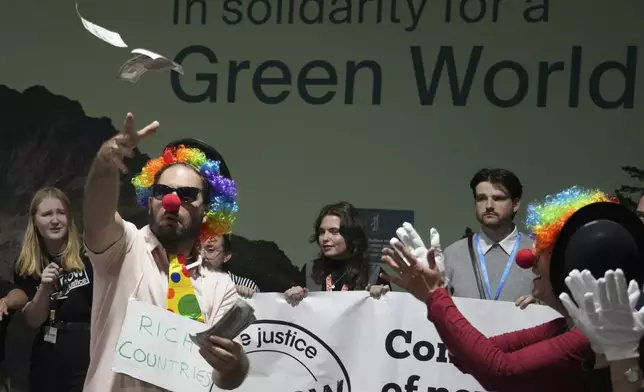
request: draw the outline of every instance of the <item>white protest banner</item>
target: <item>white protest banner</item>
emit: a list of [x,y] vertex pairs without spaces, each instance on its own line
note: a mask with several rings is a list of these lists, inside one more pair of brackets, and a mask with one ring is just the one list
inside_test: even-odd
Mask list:
[[[405,391],[476,392],[485,391],[471,376],[463,374],[448,361],[447,349],[426,317],[426,306],[407,293],[389,293],[378,300],[370,298],[366,292],[311,293],[296,308],[288,305],[281,294],[264,293],[255,295],[249,302],[254,308],[257,321],[240,334],[240,338],[251,364],[249,377],[236,392],[401,392]],[[133,301],[128,308],[118,345],[113,370],[176,392],[220,390],[211,386],[210,368],[187,335],[207,329],[204,325],[143,302]],[[475,327],[488,336],[533,326],[556,317],[556,313],[547,307],[532,305],[522,311],[510,303],[456,298],[456,303],[461,311]]]
[[[256,311],[257,321],[242,333],[240,337],[251,363],[250,374],[242,386],[235,390],[241,392],[386,392],[421,391],[462,392],[483,391],[482,387],[470,376],[462,373],[449,362],[446,348],[428,319],[425,305],[407,293],[389,293],[379,300],[371,299],[366,292],[333,293],[311,293],[296,308],[286,304],[281,294],[257,294],[249,301]],[[512,303],[463,299],[455,299],[459,308],[475,327],[488,336],[533,326],[557,317],[555,312],[543,306],[531,305],[525,310],[521,310]]]
[[164,309],[145,302],[133,300],[129,304],[117,346],[115,358],[112,370],[158,386],[171,391],[210,391],[212,386],[212,368],[198,352],[199,348],[191,340],[188,335],[202,331],[207,328],[204,324],[175,314]]

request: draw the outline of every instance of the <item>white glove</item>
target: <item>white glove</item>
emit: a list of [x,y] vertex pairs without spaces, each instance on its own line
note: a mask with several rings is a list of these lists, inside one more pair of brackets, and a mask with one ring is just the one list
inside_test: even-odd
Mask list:
[[[434,258],[437,266],[440,272],[445,276],[445,264],[444,257],[440,242],[440,236],[438,232],[435,228],[430,228],[430,245],[433,250],[434,248]],[[444,279],[447,279],[446,275]]]
[[[596,296],[597,292],[598,282],[587,269],[580,272],[576,269],[570,272],[565,281],[577,303],[582,303],[585,294],[589,293],[593,294],[595,307],[597,310],[599,307],[599,298]],[[629,303],[632,308],[635,308],[639,299],[640,294],[640,290],[636,281],[632,280],[629,285],[627,290]],[[580,298],[575,297],[575,293],[582,293]],[[574,289],[570,286],[572,285],[576,288]],[[623,275],[623,271],[619,270]]]
[[[588,270],[583,270],[581,273],[575,269],[569,273],[569,277],[566,277],[565,282],[570,291],[575,302],[580,305],[584,303],[586,294],[591,294],[596,299],[595,293],[597,292],[597,281]],[[603,354],[604,352],[599,343],[599,339],[595,334],[586,314],[578,309],[572,302],[567,293],[561,293],[560,299],[574,322],[576,327],[585,335],[590,342],[592,350],[596,353]],[[595,310],[599,308],[598,298],[594,305]]]
[[[422,239],[412,225],[405,221],[402,226],[396,230],[396,234],[402,243],[409,248],[412,252],[424,265],[428,265],[427,255],[428,249],[425,245]],[[440,237],[438,232],[435,228],[431,228],[430,233],[430,244],[432,249],[434,249],[434,259],[437,267],[441,274],[445,275],[445,265],[444,258],[440,242]],[[392,238],[391,243],[397,241],[397,238]],[[405,260],[408,264],[410,263],[406,260]]]
[[639,286],[635,281],[631,281],[627,288],[624,272],[619,269],[615,271],[610,270],[606,272],[604,278],[600,278],[596,283],[594,292],[587,292],[587,286],[594,286],[594,279],[590,280],[583,276],[591,273],[585,270],[580,275],[578,271],[573,271],[566,279],[566,283],[579,306],[578,308],[566,293],[561,294],[560,298],[564,306],[579,328],[591,342],[594,352],[604,353],[608,361],[612,361],[639,357],[639,346],[640,340],[644,334],[644,308],[639,311],[635,310],[634,305],[639,298],[640,292]]
[[[598,282],[587,269],[583,271],[573,270],[565,280],[566,284],[570,290],[576,304],[584,304],[586,294],[592,294],[594,309],[599,312],[600,307],[599,298],[597,294]],[[589,327],[589,321],[586,313],[577,311],[575,314],[581,319],[576,319],[572,312],[569,311],[570,316],[573,317],[575,324],[589,340],[592,348],[595,353],[604,354],[603,349],[599,343],[599,339],[595,334],[593,329]],[[634,309],[639,299],[640,291],[637,282],[631,281],[628,287],[628,296],[630,306]],[[559,296],[567,310],[569,310],[567,306],[572,302],[566,293]]]

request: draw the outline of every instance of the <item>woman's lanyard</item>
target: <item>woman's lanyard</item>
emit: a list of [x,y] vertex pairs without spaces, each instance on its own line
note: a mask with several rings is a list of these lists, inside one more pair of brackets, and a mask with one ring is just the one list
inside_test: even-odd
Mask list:
[[[497,288],[495,297],[492,299],[498,300],[514,263],[521,239],[521,233],[518,233],[513,248],[500,281]],[[489,280],[485,258],[480,243],[480,234],[477,234],[476,241],[479,262],[488,297],[492,298],[490,282]]]
[[[346,274],[347,273],[343,273],[334,283],[331,273],[326,277],[325,286],[326,291],[334,291],[335,287],[335,284],[343,278]],[[345,282],[342,287],[342,291],[348,291],[349,289],[347,284]]]

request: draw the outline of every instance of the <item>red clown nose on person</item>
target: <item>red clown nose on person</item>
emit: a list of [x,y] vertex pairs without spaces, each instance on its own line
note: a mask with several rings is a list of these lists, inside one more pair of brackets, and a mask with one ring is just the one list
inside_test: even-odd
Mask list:
[[531,249],[523,249],[518,252],[515,259],[516,263],[520,268],[524,269],[528,269],[533,267],[536,259],[535,255]]
[[177,194],[173,193],[165,195],[162,199],[162,206],[166,211],[171,212],[175,212],[179,211],[181,205],[181,201]]

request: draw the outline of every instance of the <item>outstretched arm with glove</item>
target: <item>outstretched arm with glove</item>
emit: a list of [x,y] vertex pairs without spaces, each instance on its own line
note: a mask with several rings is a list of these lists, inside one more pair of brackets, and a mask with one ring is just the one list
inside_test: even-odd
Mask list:
[[[459,311],[445,289],[445,279],[434,256],[436,250],[432,249],[426,252],[427,257],[423,260],[419,259],[410,247],[403,244],[402,240],[392,239],[392,249],[383,249],[383,261],[389,265],[394,272],[388,279],[427,304],[428,318],[433,323],[440,337],[465,370],[473,376],[485,389],[502,392],[559,390],[563,387],[570,391],[578,390],[579,380],[573,376],[579,371],[580,363],[591,351],[586,338],[578,331],[565,332],[565,321],[558,319],[531,329],[513,332],[533,341],[533,335],[545,338],[513,352],[507,352],[508,347],[497,339],[490,339],[474,328]],[[547,330],[552,334],[543,334]]]
[[639,310],[635,308],[641,293],[638,283],[633,280],[627,285],[623,270],[617,269],[616,271],[608,270],[602,279],[596,280],[588,270],[581,271],[573,270],[565,280],[574,300],[566,293],[561,293],[560,298],[567,312],[576,325],[590,341],[593,351],[599,356],[604,355],[610,366],[610,376],[613,392],[634,392],[642,390],[644,386],[644,379],[641,368],[639,348],[644,332],[644,308]]

